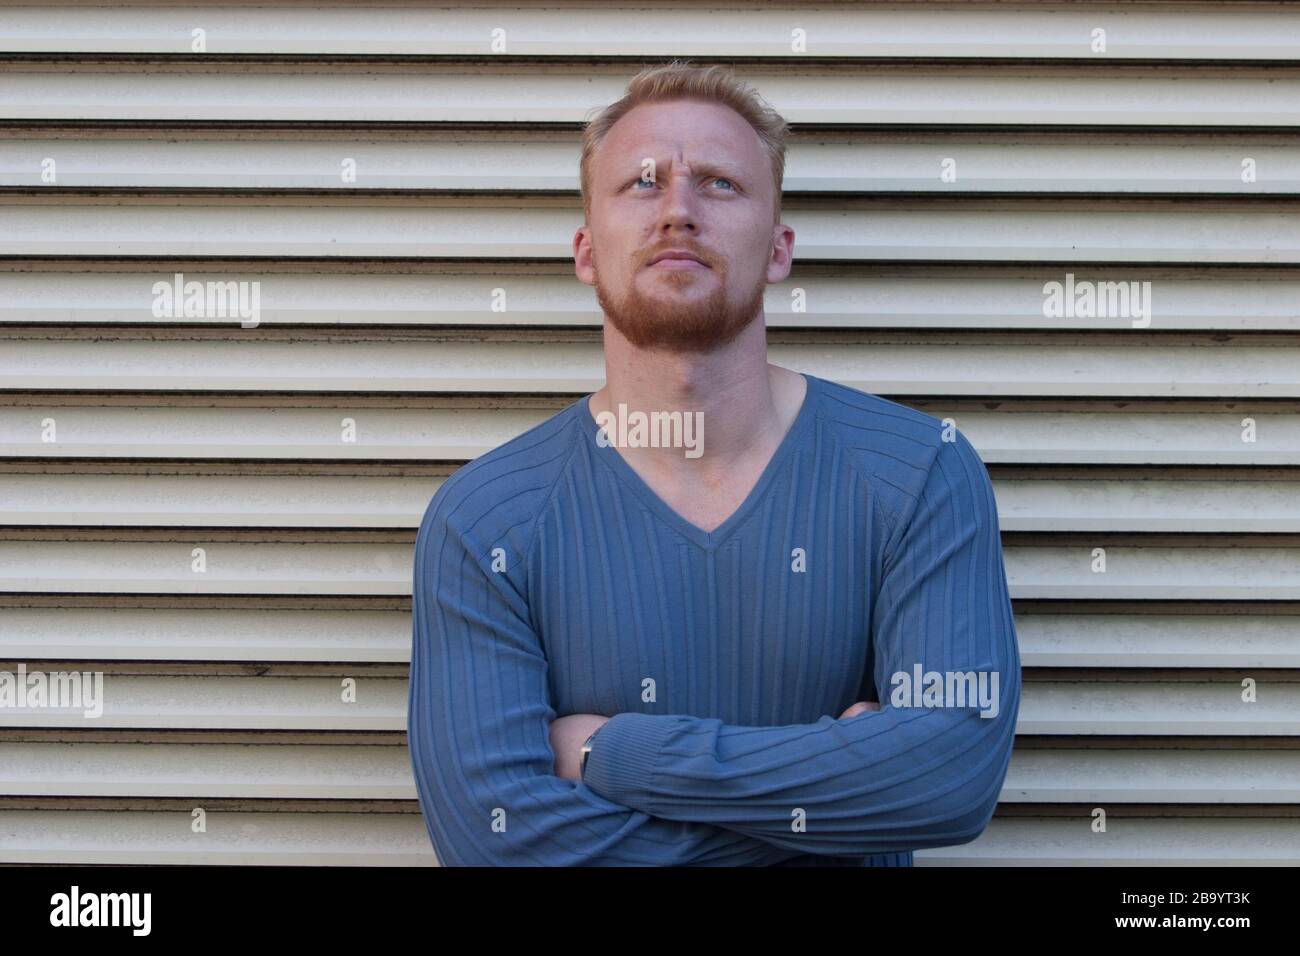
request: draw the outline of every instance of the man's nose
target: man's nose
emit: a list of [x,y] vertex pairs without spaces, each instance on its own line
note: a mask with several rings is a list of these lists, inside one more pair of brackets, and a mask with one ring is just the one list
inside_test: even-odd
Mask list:
[[660,212],[660,233],[666,233],[681,230],[691,234],[698,232],[698,218],[691,189],[691,178],[686,175],[675,175],[670,177],[665,189]]

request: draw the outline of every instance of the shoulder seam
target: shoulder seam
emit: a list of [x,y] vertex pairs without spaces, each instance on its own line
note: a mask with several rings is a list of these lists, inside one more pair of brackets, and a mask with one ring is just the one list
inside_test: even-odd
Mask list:
[[[526,567],[537,539],[537,532],[541,518],[545,513],[556,493],[561,480],[567,472],[579,446],[579,436],[582,430],[576,425],[571,423],[567,426],[575,431],[575,436],[571,441],[571,447],[568,454],[557,471],[557,475],[532,520],[528,542],[524,549],[524,561]],[[582,411],[580,406],[578,412]]]
[[[824,405],[819,405],[816,414],[818,421],[824,425],[823,432],[842,449],[844,449],[845,457],[849,460],[850,466],[859,477],[870,486],[873,484],[863,466],[849,451],[845,446],[842,437],[833,426],[833,420],[826,415]],[[875,499],[877,505],[891,522],[893,526],[887,539],[891,541],[896,534],[901,524],[900,516],[878,494]]]
[[579,427],[571,423],[568,427],[573,428],[577,434],[572,440],[572,446],[557,472],[556,477],[533,518],[528,541],[523,550],[522,565],[525,575],[522,587],[522,595],[528,608],[529,626],[540,639],[541,631],[536,618],[536,609],[528,598],[531,588],[531,575],[529,571],[532,564],[532,554],[538,540],[538,529],[558,489],[560,481],[568,471],[571,461],[578,450],[581,431]]
[[901,532],[912,523],[920,506],[923,492],[928,485],[933,474],[934,469],[944,444],[950,444],[941,440],[934,445],[932,454],[925,471],[925,476],[919,486],[920,492],[913,499],[912,505],[906,512],[906,521],[899,524],[886,542],[884,548],[887,553],[896,543],[896,539]]

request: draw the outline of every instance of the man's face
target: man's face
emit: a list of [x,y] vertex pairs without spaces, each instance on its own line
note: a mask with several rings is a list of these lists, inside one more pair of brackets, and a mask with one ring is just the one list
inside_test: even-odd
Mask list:
[[[591,169],[589,222],[575,235],[575,263],[579,279],[595,286],[599,303],[615,328],[635,346],[679,352],[706,352],[728,343],[761,314],[765,286],[788,275],[793,231],[773,224],[776,193],[769,159],[755,131],[739,114],[720,104],[684,100],[643,104],[630,111],[611,128],[595,153]],[[654,259],[667,251],[687,251],[703,261]]]

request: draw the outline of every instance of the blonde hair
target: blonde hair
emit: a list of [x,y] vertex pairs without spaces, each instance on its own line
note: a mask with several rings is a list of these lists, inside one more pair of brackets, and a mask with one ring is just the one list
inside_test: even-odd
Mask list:
[[758,135],[770,161],[775,189],[774,224],[779,222],[788,124],[758,93],[736,77],[729,68],[719,65],[700,67],[685,61],[675,60],[666,65],[644,69],[632,78],[622,98],[605,108],[584,127],[580,164],[580,186],[586,218],[590,221],[591,185],[591,165],[598,147],[614,124],[633,108],[643,103],[686,99],[718,103],[730,107],[749,123]]

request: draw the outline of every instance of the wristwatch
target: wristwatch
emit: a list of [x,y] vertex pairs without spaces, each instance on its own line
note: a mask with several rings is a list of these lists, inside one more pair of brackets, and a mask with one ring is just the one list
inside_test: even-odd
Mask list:
[[587,761],[592,749],[592,741],[601,728],[597,728],[584,742],[580,749],[581,756],[580,763],[580,778],[584,774]]

